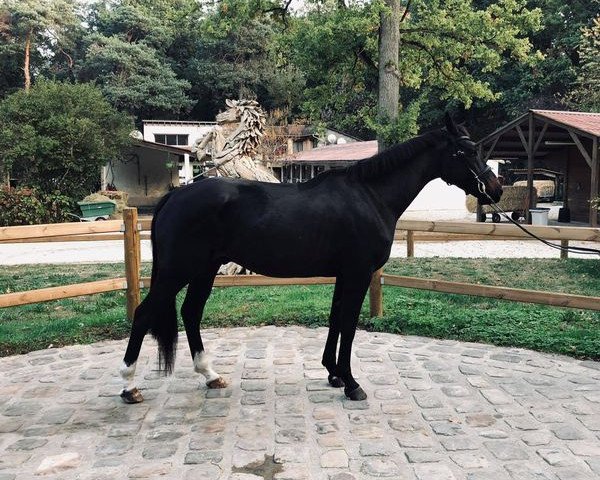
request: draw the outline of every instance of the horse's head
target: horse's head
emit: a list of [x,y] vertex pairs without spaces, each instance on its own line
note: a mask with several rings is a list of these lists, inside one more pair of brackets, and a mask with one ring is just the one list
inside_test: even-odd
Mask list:
[[441,179],[462,189],[468,194],[475,196],[481,204],[488,204],[499,201],[502,194],[502,187],[493,171],[480,157],[475,144],[464,127],[455,124],[450,115],[446,114],[446,129],[449,137],[449,141],[446,148],[446,159],[443,163]]

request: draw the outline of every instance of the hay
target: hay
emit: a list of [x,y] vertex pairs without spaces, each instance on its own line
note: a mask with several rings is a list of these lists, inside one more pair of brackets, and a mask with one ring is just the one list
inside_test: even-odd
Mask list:
[[[555,185],[553,180],[534,180],[533,184],[537,192],[539,198],[553,198],[555,195]],[[518,181],[513,183],[516,186],[526,186],[528,181]]]
[[121,191],[101,191],[91,194],[84,198],[83,202],[111,202],[116,205],[115,212],[109,217],[112,219],[123,219],[123,210],[127,205],[128,193]]
[[[528,190],[526,186],[503,186],[503,193],[500,201],[498,204],[503,210],[508,212],[524,210],[527,206],[527,202]],[[466,208],[471,213],[475,213],[477,208],[477,198],[468,194],[466,201]],[[494,211],[492,207],[488,205],[483,205],[482,208],[483,213],[493,213]],[[534,195],[533,208],[537,202],[537,195]]]

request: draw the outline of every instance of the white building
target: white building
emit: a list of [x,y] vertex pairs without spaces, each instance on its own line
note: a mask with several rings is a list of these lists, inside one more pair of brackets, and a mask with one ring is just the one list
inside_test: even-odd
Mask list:
[[[216,122],[183,121],[167,120],[143,120],[143,138],[145,141],[179,147],[186,147],[190,148],[197,140],[201,138],[214,128]],[[181,183],[186,183],[192,179],[193,175],[193,169],[189,154],[185,154],[182,163],[179,168],[179,176]]]

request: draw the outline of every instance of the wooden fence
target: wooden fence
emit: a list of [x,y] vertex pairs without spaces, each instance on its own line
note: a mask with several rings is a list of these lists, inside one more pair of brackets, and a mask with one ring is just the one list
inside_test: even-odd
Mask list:
[[[50,241],[90,241],[123,239],[125,267],[124,277],[0,295],[0,307],[16,306],[84,295],[120,290],[126,290],[127,306],[127,315],[130,320],[141,297],[141,288],[149,287],[150,279],[141,275],[141,256],[140,239],[149,237],[146,232],[150,227],[150,219],[138,220],[137,209],[126,208],[123,220],[58,224],[0,228],[0,243],[8,243]],[[528,290],[390,275],[380,270],[373,275],[369,295],[371,316],[383,316],[383,285],[420,289],[449,293],[480,296],[514,301],[593,310],[600,310],[600,298],[569,294]],[[515,239],[527,237],[525,233],[512,225],[453,222],[400,221],[395,238],[407,240],[407,256],[414,256],[415,232],[425,233],[422,239],[432,239],[434,235],[468,236],[472,238]],[[216,287],[238,286],[300,285],[333,284],[336,278],[317,277],[311,278],[276,278],[257,275],[243,276],[218,276],[215,282]],[[549,240],[560,240],[565,246],[570,241],[591,241],[600,243],[600,228],[528,226],[536,235]]]

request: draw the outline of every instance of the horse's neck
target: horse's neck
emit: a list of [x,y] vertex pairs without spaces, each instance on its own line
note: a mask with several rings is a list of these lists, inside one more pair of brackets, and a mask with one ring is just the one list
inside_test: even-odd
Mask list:
[[434,151],[428,151],[409,160],[404,164],[380,178],[370,182],[372,188],[394,216],[397,220],[425,186],[428,183],[434,179],[439,177],[439,155]]

